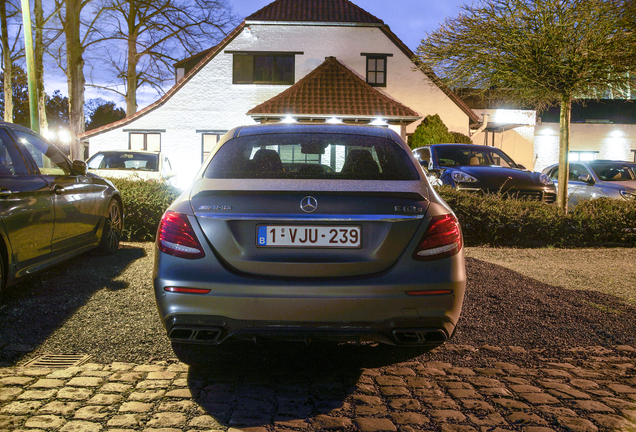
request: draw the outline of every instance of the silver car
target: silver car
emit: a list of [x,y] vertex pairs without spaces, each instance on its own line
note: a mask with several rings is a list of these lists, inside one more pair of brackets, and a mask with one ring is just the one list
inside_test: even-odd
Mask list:
[[[582,161],[569,163],[568,193],[568,203],[571,207],[582,200],[603,197],[622,199],[636,199],[636,164],[623,161],[598,160],[586,162]],[[555,164],[544,169],[543,172],[558,185],[558,177],[559,165]]]
[[157,233],[154,273],[154,287],[159,314],[171,340],[182,349],[193,344],[218,344],[227,340],[299,340],[374,341],[397,345],[438,346],[452,337],[460,315],[466,282],[462,237],[457,218],[430,186],[406,144],[390,129],[363,126],[298,124],[249,126],[233,129],[220,140],[202,166],[190,188],[165,212]]

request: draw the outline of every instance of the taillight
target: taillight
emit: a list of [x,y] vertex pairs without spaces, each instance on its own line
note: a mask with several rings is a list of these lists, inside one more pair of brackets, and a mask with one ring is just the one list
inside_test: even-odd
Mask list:
[[167,254],[188,259],[196,259],[204,257],[205,254],[188,220],[186,215],[170,211],[166,211],[162,218],[161,222],[158,229],[157,239],[157,243],[159,250]]
[[414,260],[427,261],[450,257],[460,252],[463,243],[460,225],[455,216],[451,214],[439,216],[433,217],[426,231],[413,255]]

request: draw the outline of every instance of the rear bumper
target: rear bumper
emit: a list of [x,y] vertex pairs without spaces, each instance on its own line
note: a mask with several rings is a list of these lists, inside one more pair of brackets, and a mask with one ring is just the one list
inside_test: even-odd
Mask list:
[[[373,341],[396,345],[421,345],[436,346],[451,338],[460,315],[466,282],[463,251],[452,257],[430,262],[418,262],[408,259],[380,275],[338,279],[334,278],[288,279],[262,278],[231,273],[212,257],[208,256],[203,260],[184,260],[156,251],[155,258],[154,289],[160,318],[170,338],[181,342],[219,344],[228,339],[327,340],[350,341]],[[208,294],[189,294],[166,292],[164,287],[209,288]],[[430,295],[408,295],[406,291],[427,291],[445,291],[449,293]]]
[[242,321],[229,319],[225,317],[185,315],[175,315],[167,318],[164,323],[171,341],[198,344],[219,344],[229,339],[238,340],[250,340],[256,342],[271,340],[284,341],[301,341],[308,344],[312,341],[317,340],[360,343],[367,341],[380,342],[392,345],[438,346],[450,338],[447,327],[454,328],[451,323],[436,319],[402,319],[385,322],[359,322],[341,323],[319,322],[304,322]]

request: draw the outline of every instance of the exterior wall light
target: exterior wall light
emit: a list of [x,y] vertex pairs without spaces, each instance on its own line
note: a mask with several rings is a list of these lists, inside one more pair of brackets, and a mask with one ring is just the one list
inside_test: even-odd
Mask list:
[[281,123],[288,124],[298,123],[297,122],[297,121],[293,116],[289,115],[287,116],[285,116],[281,121]]

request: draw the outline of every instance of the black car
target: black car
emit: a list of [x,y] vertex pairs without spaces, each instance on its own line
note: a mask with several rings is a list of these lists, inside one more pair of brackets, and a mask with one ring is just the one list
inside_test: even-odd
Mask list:
[[463,190],[494,193],[504,193],[520,197],[551,203],[556,201],[556,187],[546,174],[530,171],[515,162],[501,150],[495,147],[465,144],[435,144],[415,149],[414,153],[423,167],[436,182]]
[[71,162],[61,151],[31,130],[14,124],[0,122],[0,296],[5,287],[15,283],[19,279],[95,248],[102,253],[113,253],[118,249],[123,223],[122,203],[119,191],[108,181],[87,172],[86,162],[80,161]]

